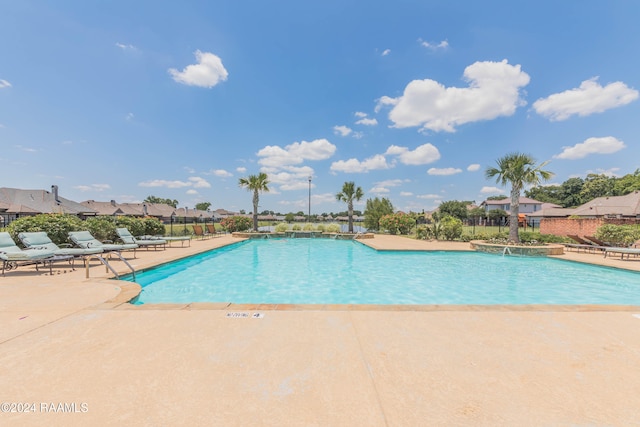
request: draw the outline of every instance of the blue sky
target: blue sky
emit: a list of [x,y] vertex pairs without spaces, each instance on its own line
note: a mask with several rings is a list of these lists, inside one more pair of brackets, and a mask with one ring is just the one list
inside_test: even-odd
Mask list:
[[334,200],[344,181],[353,181],[363,189],[366,197],[355,207],[363,209],[366,198],[387,196],[398,210],[430,210],[447,200],[484,200],[487,196],[509,193],[482,173],[498,158],[514,150],[531,154],[556,174],[551,184],[593,172],[622,176],[640,167],[639,31],[640,2],[634,1],[483,1],[278,1],[160,2],[150,1],[0,1],[0,186],[44,190],[57,183],[62,196],[75,200],[134,202],[151,195],[179,200],[179,206],[193,207],[200,201],[212,202],[212,209],[251,210],[251,194],[238,187],[238,178],[263,171],[269,174],[271,192],[260,196],[260,210],[308,212],[308,176],[312,176],[311,213],[339,212],[347,206]]

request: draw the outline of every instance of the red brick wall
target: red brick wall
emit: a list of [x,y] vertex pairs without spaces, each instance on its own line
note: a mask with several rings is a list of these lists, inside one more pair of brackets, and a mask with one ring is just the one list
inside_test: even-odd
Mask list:
[[595,234],[598,227],[604,224],[604,218],[598,218],[572,219],[566,218],[542,218],[540,224],[540,234],[551,234],[560,236],[575,235],[582,236]]
[[562,236],[572,235],[585,236],[594,235],[597,229],[602,225],[606,224],[625,225],[640,224],[640,220],[632,218],[588,218],[580,219],[558,218],[542,218],[540,224],[540,234],[550,234]]

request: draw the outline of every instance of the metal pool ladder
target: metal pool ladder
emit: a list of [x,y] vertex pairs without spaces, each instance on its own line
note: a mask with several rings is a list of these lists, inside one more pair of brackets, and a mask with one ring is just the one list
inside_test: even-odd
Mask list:
[[[89,277],[89,272],[90,262],[89,262],[92,258],[96,258],[109,270],[114,274],[115,278],[119,280],[119,276],[113,267],[109,263],[106,259],[99,254],[92,254],[85,258],[85,262],[86,276],[87,280]],[[114,254],[122,261],[127,265],[132,272],[133,281],[135,281],[135,270],[128,262],[120,253],[121,252],[113,251],[108,253],[109,255]]]

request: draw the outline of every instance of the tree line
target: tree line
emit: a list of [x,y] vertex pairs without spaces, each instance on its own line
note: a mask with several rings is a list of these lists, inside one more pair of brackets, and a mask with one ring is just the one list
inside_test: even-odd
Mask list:
[[583,179],[578,177],[570,178],[559,185],[537,186],[525,191],[524,194],[528,197],[542,202],[558,204],[564,208],[571,208],[579,206],[592,200],[599,197],[622,196],[640,190],[640,169],[636,169],[636,172],[619,177],[608,176],[604,174],[589,174]]

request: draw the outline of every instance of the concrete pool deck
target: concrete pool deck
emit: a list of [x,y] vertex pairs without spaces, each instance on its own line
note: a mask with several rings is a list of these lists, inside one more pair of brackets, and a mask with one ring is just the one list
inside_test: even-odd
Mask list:
[[[108,277],[104,267],[93,260],[88,281],[82,268],[72,272],[65,263],[54,264],[54,275],[23,266],[0,279],[0,425],[315,425],[319,426],[530,425],[640,425],[640,316],[640,307],[473,307],[415,308],[393,310],[376,307],[293,307],[229,306],[222,304],[159,305],[138,307],[123,303],[122,286]],[[162,251],[137,251],[137,258],[127,257],[137,270],[237,241],[228,235]],[[394,236],[377,236],[366,243],[383,250],[469,250],[469,243],[417,241]],[[640,258],[628,260],[571,252],[559,257],[640,271]],[[4,412],[23,408],[27,403],[30,413]],[[120,261],[112,261],[119,272],[125,272]]]

